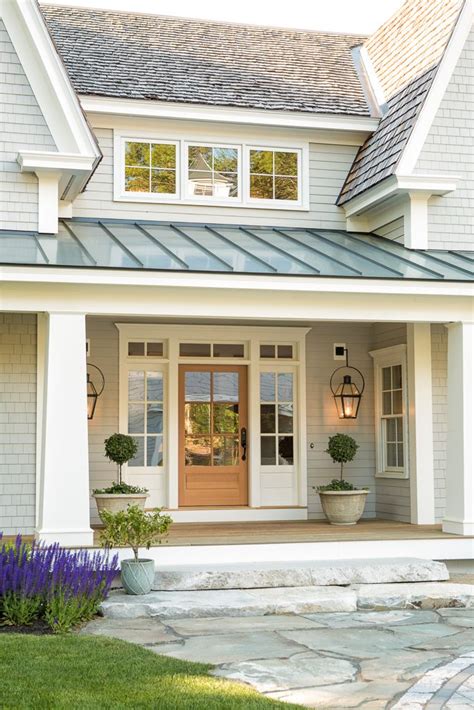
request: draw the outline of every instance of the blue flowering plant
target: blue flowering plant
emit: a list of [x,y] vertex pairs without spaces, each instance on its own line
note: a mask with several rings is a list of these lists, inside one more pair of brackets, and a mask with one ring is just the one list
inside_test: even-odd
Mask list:
[[108,595],[112,582],[118,571],[118,557],[97,551],[90,555],[87,550],[73,551],[62,548],[57,544],[25,543],[18,535],[13,544],[5,542],[0,546],[0,623],[14,627],[28,626],[36,622],[44,623],[54,632],[66,632],[78,624],[92,618],[98,611],[100,604]]

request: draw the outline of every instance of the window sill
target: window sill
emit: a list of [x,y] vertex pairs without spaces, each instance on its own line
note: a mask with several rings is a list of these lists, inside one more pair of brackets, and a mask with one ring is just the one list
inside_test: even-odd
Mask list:
[[375,474],[375,478],[386,479],[408,480],[409,478],[408,472],[402,471],[384,471],[382,472],[378,472]]
[[229,200],[185,199],[170,196],[162,197],[156,197],[152,195],[144,195],[135,193],[127,194],[122,193],[120,194],[114,194],[113,202],[122,202],[148,204],[179,205],[188,206],[221,207],[243,209],[260,209],[284,211],[309,211],[309,205],[301,203],[291,204],[285,204],[280,201],[273,203],[269,201],[255,202],[245,202],[237,200]]

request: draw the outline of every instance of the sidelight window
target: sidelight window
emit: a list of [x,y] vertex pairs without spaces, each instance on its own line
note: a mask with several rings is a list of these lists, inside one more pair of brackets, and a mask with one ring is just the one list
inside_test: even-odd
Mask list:
[[294,377],[292,372],[265,371],[260,373],[260,423],[261,445],[261,466],[293,466],[294,459]]

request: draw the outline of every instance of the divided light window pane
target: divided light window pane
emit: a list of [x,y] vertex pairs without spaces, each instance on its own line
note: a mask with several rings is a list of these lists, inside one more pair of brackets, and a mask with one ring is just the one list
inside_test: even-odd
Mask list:
[[192,145],[188,147],[187,186],[187,193],[189,197],[213,197],[219,199],[239,198],[238,185],[239,159],[237,148],[222,146],[213,146]]
[[261,466],[293,465],[294,457],[293,373],[281,372],[261,372],[260,377],[260,400]]
[[299,200],[298,187],[298,151],[292,151],[262,149],[252,149],[249,156],[250,164],[250,198],[255,199],[293,201]]
[[403,390],[402,369],[401,365],[382,367],[382,414],[383,424],[382,431],[383,439],[384,461],[386,469],[401,469],[404,465],[404,440],[403,429],[404,425],[403,408]]
[[163,399],[163,373],[149,370],[129,370],[128,375],[128,433],[132,435],[137,442],[138,448],[136,455],[129,463],[129,467],[154,467],[163,465],[163,432],[164,422]]
[[176,150],[176,145],[171,143],[163,143],[128,141],[125,144],[125,191],[132,192],[172,195],[176,195],[176,165],[177,161]]

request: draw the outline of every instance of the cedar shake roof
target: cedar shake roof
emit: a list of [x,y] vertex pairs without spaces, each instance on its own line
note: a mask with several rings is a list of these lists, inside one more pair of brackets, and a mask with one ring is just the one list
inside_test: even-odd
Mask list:
[[386,99],[383,116],[378,127],[359,150],[339,197],[338,204],[344,203],[393,174],[409,138],[432,82],[462,6],[462,0],[406,0],[401,9],[364,43]]
[[50,33],[63,60],[74,88],[79,94],[134,99],[143,99],[259,109],[370,116],[370,111],[352,59],[351,48],[366,39],[358,36],[225,23],[203,20],[42,5],[41,9]]

